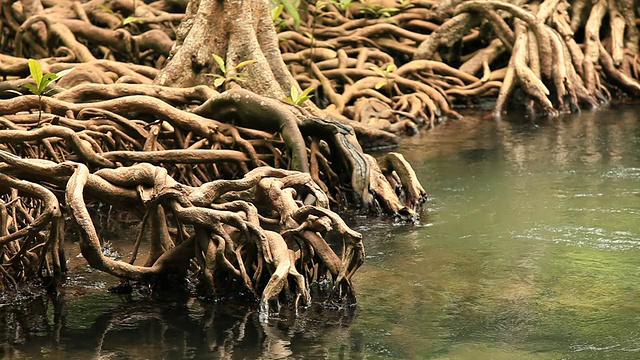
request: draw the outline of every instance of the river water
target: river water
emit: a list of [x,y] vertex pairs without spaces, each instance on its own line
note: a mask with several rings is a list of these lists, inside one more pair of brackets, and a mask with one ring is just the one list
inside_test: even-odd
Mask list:
[[0,306],[0,350],[6,358],[95,359],[278,359],[282,358],[323,359],[640,359],[640,113],[637,107],[627,107],[533,122],[515,114],[496,122],[471,113],[463,120],[446,124],[422,135],[405,140],[399,150],[412,163],[430,196],[421,226],[405,226],[359,216],[351,219],[351,226],[364,234],[367,258],[355,278],[359,304],[354,308],[328,310],[316,305],[296,315],[285,309],[266,324],[259,322],[255,307],[227,302],[208,304],[195,299],[132,298],[106,293],[105,287],[112,284],[83,267],[70,278],[68,291],[57,302],[42,297],[20,307]]

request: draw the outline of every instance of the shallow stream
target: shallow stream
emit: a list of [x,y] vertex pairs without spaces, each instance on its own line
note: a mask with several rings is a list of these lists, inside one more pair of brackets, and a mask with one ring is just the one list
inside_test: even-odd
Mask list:
[[592,112],[534,123],[512,116],[497,122],[470,114],[462,121],[452,122],[420,136],[405,140],[400,150],[413,165],[430,195],[422,226],[403,226],[364,217],[351,218],[350,225],[364,234],[367,258],[355,279],[359,303],[354,309],[325,310],[316,305],[296,315],[285,311],[261,325],[254,308],[225,303],[207,304],[190,298],[157,300],[133,299],[107,293],[108,285],[87,268],[71,277],[67,293],[56,303],[42,298],[16,308],[0,304],[0,350],[7,358],[94,359],[277,359],[282,358],[359,359],[640,359],[640,108],[632,107]]

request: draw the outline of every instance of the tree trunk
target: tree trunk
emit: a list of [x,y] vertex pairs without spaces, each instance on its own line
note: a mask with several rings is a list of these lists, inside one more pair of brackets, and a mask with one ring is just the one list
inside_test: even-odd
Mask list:
[[[163,86],[190,87],[203,84],[215,87],[215,75],[223,76],[227,79],[219,90],[228,89],[227,93],[213,99],[206,107],[206,115],[221,120],[265,130],[281,129],[293,158],[295,169],[310,172],[307,150],[311,134],[323,134],[322,139],[330,144],[334,163],[342,173],[349,174],[347,186],[353,189],[351,196],[357,206],[366,210],[380,208],[394,216],[417,218],[416,210],[424,202],[426,194],[422,189],[420,196],[412,202],[404,203],[392,192],[384,191],[378,182],[371,183],[372,169],[362,150],[350,121],[336,118],[320,110],[311,101],[306,101],[303,107],[291,105],[281,100],[290,95],[292,86],[300,93],[301,89],[288,70],[278,47],[278,40],[270,13],[268,0],[191,0],[186,11],[186,17],[177,31],[177,38],[166,66],[155,79],[155,83]],[[379,131],[359,128],[357,134],[359,138],[366,136],[384,136]],[[422,188],[418,182],[401,184],[406,188]],[[224,71],[215,60],[213,54],[220,56],[224,61]],[[255,60],[250,65],[237,69],[238,65],[247,60]],[[389,198],[377,200],[375,194]]]
[[187,87],[203,84],[213,86],[214,78],[209,75],[221,71],[211,55],[216,54],[224,59],[228,78],[236,74],[236,67],[241,61],[252,60],[257,61],[242,70],[248,73],[239,85],[243,88],[262,96],[281,99],[288,95],[291,86],[296,84],[283,62],[278,46],[278,42],[267,0],[191,0],[187,8],[186,16],[177,31],[177,38],[171,53],[169,62],[156,78],[155,83],[166,86]]

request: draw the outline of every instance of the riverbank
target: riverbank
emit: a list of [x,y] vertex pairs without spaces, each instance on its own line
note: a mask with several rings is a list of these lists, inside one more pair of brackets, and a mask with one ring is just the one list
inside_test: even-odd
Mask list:
[[[367,258],[354,280],[359,302],[356,307],[339,311],[314,307],[295,313],[286,308],[266,323],[260,323],[256,306],[232,302],[205,303],[190,297],[174,299],[110,294],[106,289],[116,281],[82,265],[69,280],[63,301],[56,303],[45,298],[2,315],[4,350],[14,352],[14,358],[84,358],[97,356],[119,358],[205,358],[226,356],[256,358],[296,357],[398,359],[502,359],[584,359],[601,358],[634,359],[639,345],[635,335],[640,309],[634,299],[640,290],[635,277],[640,250],[640,233],[637,228],[640,190],[640,127],[637,107],[612,107],[608,109],[532,122],[515,115],[496,122],[469,113],[462,121],[451,122],[419,136],[405,139],[399,150],[412,162],[431,195],[420,226],[404,226],[357,216],[349,219],[349,225],[364,234]],[[130,249],[120,247],[114,239],[115,249],[123,255]],[[81,263],[70,250],[68,259]]]

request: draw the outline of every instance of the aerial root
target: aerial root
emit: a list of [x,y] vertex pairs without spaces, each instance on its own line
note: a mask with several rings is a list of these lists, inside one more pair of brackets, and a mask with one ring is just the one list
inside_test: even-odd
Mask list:
[[[65,192],[65,207],[80,232],[80,246],[83,256],[91,266],[120,278],[157,284],[177,275],[186,276],[192,257],[196,262],[204,295],[215,296],[232,290],[234,283],[222,279],[236,278],[248,295],[260,298],[263,305],[295,286],[292,303],[303,305],[310,302],[309,282],[327,279],[341,285],[360,266],[362,257],[361,235],[348,228],[342,219],[326,207],[328,201],[319,195],[308,174],[259,167],[240,180],[215,180],[196,187],[182,185],[170,177],[165,169],[146,164],[100,170],[93,173],[83,164],[67,162],[60,164],[44,160],[20,159],[2,150],[0,156],[4,162],[0,180],[4,189],[14,198],[3,198],[4,235],[0,239],[5,258],[14,251],[13,261],[21,266],[38,264],[42,256],[56,256],[61,235],[56,218],[61,220],[60,205],[51,191],[38,184],[52,184],[42,174],[50,173],[58,176],[52,190]],[[149,243],[148,258],[142,262],[111,259],[103,254],[100,238],[88,210],[85,198],[111,198],[102,192],[135,191],[137,208],[144,209],[143,226],[147,230],[139,235],[140,241]],[[41,216],[32,218],[28,226],[18,230],[15,222],[20,216],[17,210],[24,201],[17,191],[38,198],[39,207],[33,208]],[[328,232],[335,232],[344,242],[343,252],[339,258],[323,239]],[[176,238],[169,229],[168,212],[181,224],[191,226],[193,231]],[[25,248],[34,234],[39,232],[49,249],[46,254]],[[262,219],[280,219],[268,222],[270,227],[278,223],[279,232],[263,229]],[[15,275],[5,270],[2,280],[5,284],[15,283]],[[12,174],[30,174],[30,181],[16,180]],[[324,264],[322,273],[308,271],[318,264]],[[93,185],[108,182],[110,187]],[[227,202],[218,204],[223,197]]]

